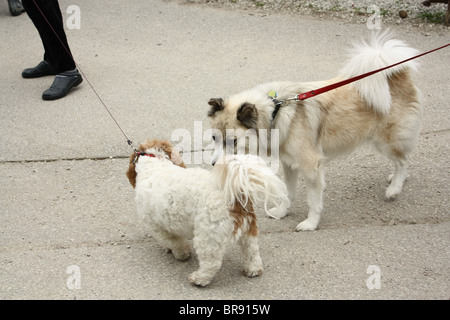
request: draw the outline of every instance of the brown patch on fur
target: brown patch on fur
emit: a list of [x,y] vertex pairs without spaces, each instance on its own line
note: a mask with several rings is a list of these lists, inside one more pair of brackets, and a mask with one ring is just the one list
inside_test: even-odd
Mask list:
[[215,113],[224,109],[224,103],[223,99],[219,98],[211,98],[208,103],[211,107],[211,108],[208,113],[208,116],[211,117],[215,116]]
[[408,102],[417,102],[417,92],[411,78],[410,72],[406,69],[396,73],[392,74],[388,79],[389,86],[393,101],[395,100],[403,102],[403,103]]
[[[420,120],[422,112],[420,102],[420,98],[417,93],[417,90],[411,78],[410,72],[406,70],[394,74],[388,79],[392,100],[392,107],[390,113],[385,119],[384,125],[379,125],[376,136],[390,146],[390,155],[397,159],[406,159],[406,154],[410,152],[414,143],[414,139],[420,126]],[[411,143],[404,143],[409,139]]]
[[236,234],[237,231],[243,227],[245,221],[247,221],[248,225],[247,235],[256,237],[258,234],[257,220],[253,209],[253,205],[250,201],[245,208],[238,202],[236,202],[232,210],[230,210],[230,214],[234,220],[234,229],[233,233]]
[[257,129],[258,112],[255,105],[250,103],[245,102],[245,103],[241,105],[237,112],[237,120],[239,120],[245,127],[250,128]]
[[[167,154],[169,158],[174,164],[184,168],[186,168],[178,153],[174,152],[172,144],[166,140],[162,140],[152,139],[140,144],[136,151],[143,152],[150,148],[158,148],[163,150]],[[136,177],[137,175],[135,169],[135,163],[133,163],[136,157],[136,153],[133,152],[130,156],[128,169],[126,175],[129,181],[134,189],[136,185]]]

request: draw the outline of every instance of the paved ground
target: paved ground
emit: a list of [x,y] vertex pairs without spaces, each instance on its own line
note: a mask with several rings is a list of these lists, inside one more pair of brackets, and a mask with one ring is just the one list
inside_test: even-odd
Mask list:
[[[421,72],[415,77],[425,96],[425,116],[417,150],[411,160],[410,177],[399,199],[391,203],[382,199],[387,177],[392,169],[388,161],[367,148],[328,165],[324,217],[318,231],[298,233],[293,231],[298,222],[305,218],[307,210],[303,182],[299,183],[298,197],[289,216],[278,222],[259,213],[261,254],[265,267],[264,275],[253,280],[241,275],[241,260],[236,246],[226,255],[222,268],[210,287],[201,289],[188,285],[187,276],[198,267],[196,258],[180,263],[157,245],[136,217],[132,190],[125,175],[130,148],[86,81],[66,98],[53,102],[42,102],[40,95],[52,82],[52,77],[30,80],[21,79],[21,69],[37,64],[42,57],[42,44],[28,16],[10,17],[5,1],[0,3],[0,179],[0,299],[389,299],[450,299],[449,118],[450,48],[422,58]],[[149,137],[170,138],[177,128],[193,133],[195,126],[207,129],[206,113],[208,98],[226,95],[269,80],[319,80],[334,76],[341,66],[349,44],[369,34],[366,24],[351,24],[341,20],[327,21],[282,13],[268,15],[249,11],[229,10],[159,1],[136,0],[132,4],[118,0],[60,0],[64,15],[68,19],[65,9],[72,3],[80,7],[81,29],[66,30],[72,50],[81,68],[130,138],[137,142]],[[424,52],[449,42],[450,31],[393,26],[396,35]]]

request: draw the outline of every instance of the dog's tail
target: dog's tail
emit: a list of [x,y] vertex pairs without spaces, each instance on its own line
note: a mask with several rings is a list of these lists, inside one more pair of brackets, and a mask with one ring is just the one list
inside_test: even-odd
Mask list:
[[[341,76],[345,78],[349,78],[397,63],[419,54],[419,51],[410,47],[404,41],[392,39],[388,29],[386,32],[374,34],[369,43],[363,42],[359,44],[355,44],[350,59],[341,71]],[[417,60],[413,60],[394,67],[362,79],[351,84],[358,90],[362,98],[379,113],[384,114],[389,113],[391,104],[391,98],[388,80],[391,75],[410,69],[416,70],[418,65]]]
[[[291,205],[287,195],[287,190],[286,186],[278,177],[264,162],[260,157],[248,154],[246,155],[230,155],[224,156],[223,160],[216,164],[213,170],[217,175],[217,181],[223,190],[226,200],[232,209],[238,202],[244,208],[250,208],[251,212],[253,204],[263,201],[265,210],[267,214],[276,219],[284,217],[287,209]],[[275,207],[268,211],[268,205]]]

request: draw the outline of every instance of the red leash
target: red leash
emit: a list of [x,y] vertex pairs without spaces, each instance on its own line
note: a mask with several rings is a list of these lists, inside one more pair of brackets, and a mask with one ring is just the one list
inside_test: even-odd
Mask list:
[[321,88],[300,94],[294,98],[285,100],[294,100],[298,101],[307,99],[329,91],[348,84],[380,72],[398,65],[420,57],[441,49],[446,48],[444,47],[450,46],[450,42],[448,44],[421,54],[391,65],[381,68],[377,70],[365,73],[361,75],[350,78]]

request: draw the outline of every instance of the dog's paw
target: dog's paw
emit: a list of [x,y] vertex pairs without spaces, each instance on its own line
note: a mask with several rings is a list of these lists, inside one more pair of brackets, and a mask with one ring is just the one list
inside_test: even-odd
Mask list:
[[279,219],[284,218],[287,214],[288,213],[286,209],[282,208],[275,207],[268,210],[267,212],[269,216],[275,219]]
[[256,277],[262,275],[263,271],[263,265],[261,259],[259,256],[255,257],[249,261],[248,262],[245,266],[245,267],[242,273],[248,277]]
[[254,277],[261,276],[263,272],[263,268],[261,267],[262,268],[252,269],[244,269],[242,273],[248,277]]
[[397,196],[403,190],[401,189],[403,188],[390,185],[386,190],[385,197],[388,200],[395,200],[395,199]]
[[395,177],[395,174],[390,174],[388,179],[389,183],[389,185],[386,190],[385,194],[385,198],[388,200],[393,200],[397,197],[396,196],[400,194],[402,190],[404,181],[408,178],[408,175],[406,174]]
[[172,250],[173,256],[174,254],[175,259],[182,261],[187,260],[190,256],[190,252],[188,251],[179,251],[179,252]]
[[397,183],[391,182],[389,186],[387,188],[385,194],[385,198],[388,200],[393,200],[401,193],[403,184],[401,183]]
[[308,219],[305,220],[297,225],[295,230],[298,231],[311,231],[316,230],[318,223],[312,221]]
[[194,271],[189,277],[189,282],[194,285],[201,286],[203,287],[209,285],[211,282],[212,278],[208,276],[204,276],[201,272],[197,271]]

